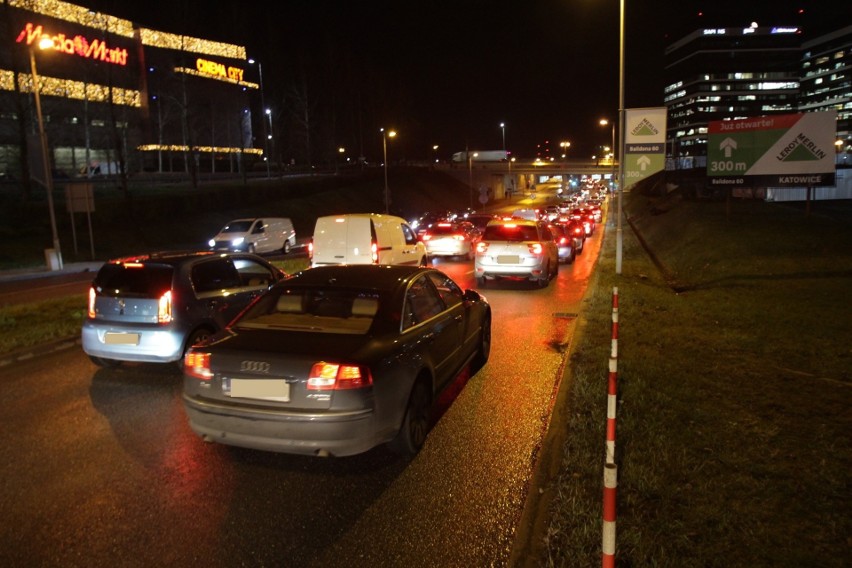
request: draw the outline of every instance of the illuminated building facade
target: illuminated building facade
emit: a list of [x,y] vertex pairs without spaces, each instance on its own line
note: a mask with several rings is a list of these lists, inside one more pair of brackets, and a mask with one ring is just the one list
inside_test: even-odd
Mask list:
[[[130,173],[149,171],[236,171],[242,166],[241,156],[257,160],[263,151],[253,148],[249,95],[259,87],[245,78],[246,60],[245,47],[148,29],[122,19],[58,0],[0,0],[0,29],[5,47],[0,52],[0,172],[20,172],[23,154],[37,152],[23,143],[37,130],[32,98],[34,76],[37,80],[53,168],[66,175],[93,174],[99,165],[110,164],[106,169],[113,173],[117,166]],[[30,51],[34,55],[35,73],[30,64]]]
[[837,164],[843,166],[852,166],[852,92],[852,25],[804,43],[801,61],[801,77],[799,111],[808,112],[833,109],[837,110]]
[[705,167],[707,131],[709,121],[775,114],[796,113],[799,88],[799,58],[801,42],[800,30],[792,27],[749,27],[745,28],[715,28],[698,30],[666,48],[664,103],[668,109],[667,138],[670,144],[670,152],[681,159],[684,167]]
[[667,136],[670,156],[678,158],[674,162],[676,168],[706,168],[707,127],[710,121],[836,109],[838,114],[838,153],[844,153],[852,149],[850,122],[852,115],[852,26],[806,41],[801,30],[795,27],[761,27],[755,25],[745,28],[713,28],[697,30],[666,49],[664,102],[668,110]]

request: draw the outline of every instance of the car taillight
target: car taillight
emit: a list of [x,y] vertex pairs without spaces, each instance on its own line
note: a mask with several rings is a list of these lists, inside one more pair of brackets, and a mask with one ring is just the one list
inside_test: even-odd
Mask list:
[[476,246],[476,252],[479,253],[484,253],[487,251],[489,244],[488,242],[480,241]]
[[541,243],[532,243],[528,244],[528,246],[530,253],[532,253],[538,255],[542,253],[543,251],[543,247]]
[[378,264],[379,259],[378,250],[378,246],[377,244],[374,240],[371,244],[371,259],[373,264]]
[[184,361],[184,373],[189,376],[202,380],[209,380],[213,378],[213,373],[210,367],[210,353],[197,351],[189,350],[185,356]]
[[574,233],[578,235],[582,235],[584,232],[583,228],[579,226],[578,226],[574,228]]
[[158,323],[168,323],[172,321],[172,295],[171,291],[167,291],[159,298],[158,305]]
[[311,239],[308,243],[308,255],[309,259],[313,259],[313,253],[314,247],[313,242]]
[[563,245],[567,243],[567,239],[564,237],[560,237],[559,240],[560,245]]
[[431,239],[431,234],[427,233],[422,235],[422,241],[427,241]]
[[93,286],[89,288],[88,301],[88,318],[93,319],[96,317],[95,307],[96,297],[96,292]]
[[307,390],[335,390],[354,389],[372,386],[372,378],[369,370],[356,365],[322,362],[317,362],[312,367],[307,382]]

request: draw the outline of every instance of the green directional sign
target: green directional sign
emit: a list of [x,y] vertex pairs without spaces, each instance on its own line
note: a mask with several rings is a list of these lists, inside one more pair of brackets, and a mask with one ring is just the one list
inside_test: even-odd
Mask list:
[[710,122],[708,132],[707,174],[713,185],[747,185],[756,183],[764,185],[784,186],[791,185],[834,185],[834,142],[836,130],[836,111],[831,111],[769,116],[736,120]]
[[624,180],[625,189],[665,168],[665,140],[667,111],[665,107],[651,108],[625,109],[625,142],[623,158]]

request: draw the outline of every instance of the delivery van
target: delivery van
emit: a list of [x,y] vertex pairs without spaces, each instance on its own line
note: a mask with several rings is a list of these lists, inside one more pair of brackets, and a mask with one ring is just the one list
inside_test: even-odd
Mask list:
[[317,219],[309,251],[312,266],[336,264],[368,264],[425,266],[427,262],[427,255],[425,247],[405,220],[395,216],[365,213],[324,216]]
[[234,219],[223,227],[216,236],[209,240],[208,244],[211,250],[219,251],[262,253],[282,252],[286,255],[296,243],[296,234],[290,218],[264,218]]

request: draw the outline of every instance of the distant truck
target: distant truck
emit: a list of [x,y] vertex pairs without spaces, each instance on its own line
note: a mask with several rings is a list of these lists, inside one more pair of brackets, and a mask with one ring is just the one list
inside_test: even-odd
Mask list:
[[[500,150],[498,151],[470,151],[471,160],[477,162],[504,162],[508,160],[510,152]],[[452,162],[468,162],[468,151],[455,152],[452,157]]]

